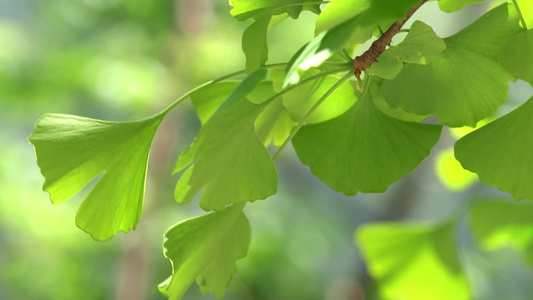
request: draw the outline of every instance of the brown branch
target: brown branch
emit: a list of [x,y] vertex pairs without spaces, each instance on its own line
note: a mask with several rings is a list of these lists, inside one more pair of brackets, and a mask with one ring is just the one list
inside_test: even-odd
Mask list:
[[392,38],[399,32],[405,23],[427,0],[421,0],[423,1],[411,9],[403,19],[394,23],[389,27],[387,31],[380,36],[380,38],[373,42],[369,49],[361,55],[354,59],[353,64],[355,71],[354,75],[358,78],[360,78],[361,72],[366,69],[370,67],[385,50],[387,46],[391,43]]

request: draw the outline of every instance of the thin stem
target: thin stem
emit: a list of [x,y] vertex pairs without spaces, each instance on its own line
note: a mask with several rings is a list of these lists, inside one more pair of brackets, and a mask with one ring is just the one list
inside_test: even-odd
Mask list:
[[306,114],[298,124],[291,132],[288,138],[284,142],[273,156],[273,160],[275,160],[300,129],[304,124],[305,122],[316,110],[337,88],[352,76],[351,72],[346,74],[333,86],[320,98]]
[[[246,74],[246,70],[242,70],[240,71],[234,72],[217,78],[204,83],[190,90],[180,97],[174,101],[162,111],[157,115],[165,115],[176,106],[180,103],[185,100],[191,95],[195,92],[205,87],[230,78]],[[265,68],[273,68],[282,67],[287,65],[287,63],[280,63],[276,64],[272,64],[263,66]]]
[[264,106],[265,105],[286,93],[307,83],[315,80],[322,77],[333,74],[352,69],[352,67],[347,65],[343,67],[324,72],[318,74],[313,76],[311,76],[299,82],[284,89],[263,102]]
[[513,0],[514,5],[520,17],[520,18],[525,30],[527,31],[528,29],[527,24],[523,15],[519,6],[517,2],[517,0]]
[[353,60],[353,59],[350,54],[349,54],[345,48],[342,48],[340,52],[341,56],[343,56],[343,57],[348,63],[352,64]]

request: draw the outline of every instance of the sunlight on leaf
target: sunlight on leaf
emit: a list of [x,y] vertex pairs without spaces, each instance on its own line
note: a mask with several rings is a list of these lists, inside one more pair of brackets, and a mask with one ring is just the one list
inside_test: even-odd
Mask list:
[[[331,87],[335,85],[341,78],[335,75],[330,75],[302,85],[283,95],[283,103],[291,117],[296,122],[300,122],[307,113]],[[352,83],[346,81],[334,91],[306,121],[307,124],[322,122],[336,117],[346,112],[349,108],[353,106],[357,99],[354,95],[355,91]],[[307,78],[321,72],[313,69],[306,72],[302,77]]]
[[276,169],[269,154],[256,135],[254,122],[266,106],[252,103],[246,98],[266,77],[265,69],[259,69],[247,77],[234,91],[210,119],[204,124],[195,140],[180,156],[174,169],[174,174],[189,166],[176,185],[175,196],[177,202],[181,204],[190,202],[204,187],[205,189],[200,199],[200,206],[205,210],[222,210],[226,205],[266,198],[276,193],[278,177]]
[[364,225],[358,229],[356,236],[356,242],[359,246],[367,263],[370,274],[376,279],[383,299],[431,300],[463,300],[470,299],[469,294],[468,284],[460,265],[456,250],[455,226],[451,223],[431,224],[379,223]]
[[342,115],[336,118],[325,122],[304,126],[294,137],[293,144],[298,156],[303,163],[309,166],[313,174],[319,178],[335,190],[351,195],[361,192],[384,192],[388,186],[413,170],[428,155],[440,136],[441,126],[406,122],[389,117],[378,110],[373,104],[372,97],[380,97],[378,84],[371,84],[355,105]]
[[112,237],[119,231],[134,229],[140,217],[144,194],[146,170],[151,141],[164,115],[158,115],[144,120],[127,122],[110,122],[62,114],[46,114],[37,121],[35,131],[28,139],[35,147],[38,164],[45,179],[43,189],[48,192],[53,203],[57,204],[67,200],[76,194],[85,186],[99,175],[104,173],[77,211],[76,225],[91,235],[96,240],[106,240]]
[[455,143],[455,155],[465,169],[477,173],[481,181],[486,184],[512,194],[515,199],[533,199],[533,117],[533,97],[510,113],[465,136]]
[[218,297],[222,297],[236,270],[235,260],[245,257],[249,247],[251,238],[251,232],[248,220],[242,211],[242,206],[231,206],[222,211],[183,221],[173,226],[165,233],[163,247],[165,256],[172,262],[172,276],[164,282],[159,285],[159,290],[171,300],[180,299],[195,280],[203,293],[211,292]]
[[306,70],[319,65],[330,57],[339,50],[347,46],[364,42],[371,38],[373,30],[379,25],[383,23],[390,23],[402,19],[410,9],[420,2],[417,0],[408,0],[404,1],[388,0],[367,0],[371,3],[367,10],[361,11],[356,15],[328,30],[323,31],[319,34],[298,54],[291,61],[287,69],[287,74],[284,83],[284,87],[297,83],[300,79],[298,74],[298,70]]
[[246,58],[246,71],[250,73],[264,65],[268,59],[267,31],[271,16],[263,17],[258,19],[244,31],[242,41],[242,48]]
[[237,87],[240,82],[238,81],[223,81],[206,87],[199,90],[191,94],[190,98],[192,103],[199,118],[202,124],[206,123],[207,121]]

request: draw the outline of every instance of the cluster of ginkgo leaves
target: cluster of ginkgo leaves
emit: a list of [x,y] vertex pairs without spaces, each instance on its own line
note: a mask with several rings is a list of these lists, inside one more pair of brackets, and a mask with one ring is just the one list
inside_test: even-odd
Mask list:
[[[76,216],[76,225],[98,241],[109,240],[119,231],[134,229],[141,215],[149,151],[154,134],[165,115],[186,98],[192,101],[202,125],[196,139],[179,157],[173,172],[182,172],[175,190],[175,200],[180,204],[188,203],[200,193],[200,207],[212,213],[178,223],[164,234],[164,255],[172,261],[172,275],[158,287],[171,299],[180,299],[195,279],[202,291],[222,296],[236,269],[235,260],[246,257],[252,232],[242,209],[246,203],[267,198],[277,192],[278,176],[274,161],[288,144],[292,143],[298,157],[318,178],[337,191],[351,196],[361,192],[382,192],[418,166],[439,140],[443,126],[451,127],[474,126],[492,115],[507,98],[509,83],[519,78],[533,85],[533,29],[533,1],[517,0],[499,5],[459,32],[446,38],[437,36],[430,25],[415,20],[402,42],[387,47],[372,65],[356,78],[350,48],[373,39],[379,39],[385,30],[412,13],[427,0],[338,0],[324,1],[302,0],[230,0],[232,15],[239,21],[254,20],[243,34],[242,48],[246,56],[245,70],[210,81],[185,94],[160,113],[143,120],[127,122],[111,122],[60,114],[47,114],[37,121],[35,130],[29,139],[35,148],[40,169],[45,178],[44,188],[56,204],[68,200],[99,175],[103,174],[81,205]],[[379,282],[383,299],[468,299],[471,293],[456,251],[455,218],[432,224],[369,224],[358,230],[356,236],[372,275]],[[533,199],[533,102],[532,98],[513,111],[460,138],[455,145],[455,156],[464,168],[477,174],[483,183],[510,193],[517,199]],[[533,235],[524,232],[533,232],[533,205],[485,201],[476,203],[470,210],[471,228],[482,244],[491,249],[510,241],[525,252],[528,260],[533,261]],[[304,12],[317,14],[315,36],[286,63],[268,65],[267,33],[269,28],[284,18],[297,18]],[[451,13],[479,0],[438,0],[440,9]],[[495,238],[501,230],[506,230],[508,239]],[[265,147],[270,145],[278,150],[272,157]],[[432,114],[438,122],[425,122]]]

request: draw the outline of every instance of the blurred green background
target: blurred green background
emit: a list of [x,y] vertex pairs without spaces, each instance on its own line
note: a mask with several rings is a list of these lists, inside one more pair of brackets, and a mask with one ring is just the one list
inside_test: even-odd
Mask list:
[[[170,175],[174,161],[198,130],[199,123],[190,104],[182,104],[167,117],[156,135],[151,155],[143,215],[137,229],[125,235],[121,233],[107,243],[96,242],[74,226],[74,215],[85,193],[59,206],[53,206],[41,188],[43,181],[36,164],[33,149],[26,139],[32,131],[34,122],[45,112],[59,112],[117,121],[141,118],[157,112],[186,91],[205,81],[244,68],[244,56],[240,48],[241,34],[249,23],[239,23],[230,16],[227,0],[0,0],[0,299],[163,299],[155,286],[170,274],[170,264],[162,255],[161,245],[163,232],[174,223],[202,213],[197,204],[178,206],[173,200],[173,189],[177,178]],[[333,191],[310,174],[289,148],[276,162],[280,171],[280,192],[266,201],[259,201],[245,208],[252,224],[253,239],[248,257],[238,262],[238,269],[224,299],[377,299],[375,284],[368,275],[352,236],[358,225],[372,221],[399,220],[423,221],[441,219],[461,210],[472,198],[495,197],[510,199],[507,195],[477,183],[467,184],[471,175],[459,180],[448,151],[455,138],[446,131],[433,153],[419,168],[381,194],[346,197]],[[478,250],[465,228],[463,246],[470,279],[478,299],[503,299],[501,295],[514,295],[510,299],[531,299],[533,274],[516,252],[506,249],[491,254]],[[269,31],[270,63],[283,62],[313,36],[314,15],[306,11],[299,20],[287,19]],[[454,14],[441,14],[432,2],[416,14],[433,27],[440,36],[447,36],[465,26],[496,2],[487,1]],[[505,113],[528,98],[533,91],[528,85],[519,82],[512,85],[509,100],[499,113]],[[184,299],[213,299],[212,295],[202,296],[193,285]]]

